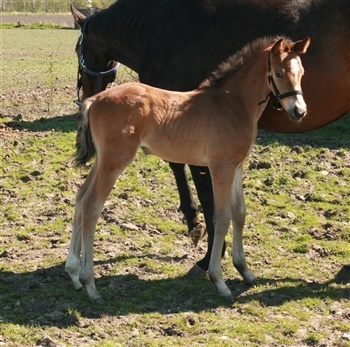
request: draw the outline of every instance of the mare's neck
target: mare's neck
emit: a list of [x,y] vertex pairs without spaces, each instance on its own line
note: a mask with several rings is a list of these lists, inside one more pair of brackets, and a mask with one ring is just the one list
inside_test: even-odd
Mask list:
[[146,38],[148,34],[146,30],[142,30],[129,28],[124,28],[115,24],[113,26],[113,30],[110,29],[111,25],[106,24],[110,18],[105,18],[105,13],[100,13],[94,18],[89,25],[89,30],[99,38],[100,42],[109,52],[111,59],[119,62],[127,66],[136,72],[139,72],[144,50],[144,46],[147,41]]

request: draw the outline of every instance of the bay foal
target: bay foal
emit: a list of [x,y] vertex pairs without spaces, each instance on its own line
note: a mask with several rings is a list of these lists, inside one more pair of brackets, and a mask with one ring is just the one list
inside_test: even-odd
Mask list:
[[72,236],[66,267],[76,289],[81,289],[84,285],[92,302],[103,301],[95,286],[93,271],[93,248],[95,227],[106,200],[118,177],[134,158],[139,148],[168,161],[208,167],[212,176],[214,197],[214,216],[215,234],[208,274],[221,296],[232,299],[232,294],[223,279],[221,268],[221,253],[231,218],[233,225],[233,263],[246,282],[251,284],[256,278],[247,265],[243,250],[242,233],[245,217],[245,206],[242,187],[242,166],[255,141],[258,121],[271,94],[276,96],[291,119],[298,121],[306,115],[306,106],[301,89],[301,79],[304,72],[299,55],[305,53],[310,43],[309,37],[295,43],[283,38],[261,38],[244,47],[240,52],[233,56],[196,90],[188,92],[176,92],[163,90],[137,83],[131,83],[112,88],[85,100],[82,106],[82,117],[77,136],[77,150],[75,160],[76,166],[82,166],[96,155],[91,171],[77,194]]

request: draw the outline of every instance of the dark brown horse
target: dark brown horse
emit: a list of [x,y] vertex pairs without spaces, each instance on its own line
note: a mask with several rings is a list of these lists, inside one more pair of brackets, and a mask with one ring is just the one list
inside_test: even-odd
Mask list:
[[168,161],[207,166],[213,180],[215,233],[209,268],[209,275],[220,295],[231,300],[233,295],[223,280],[221,268],[221,253],[231,218],[233,226],[233,263],[248,284],[255,281],[255,276],[247,266],[243,249],[242,234],[245,218],[245,206],[242,183],[243,164],[254,144],[257,132],[257,123],[266,105],[268,94],[279,98],[292,121],[300,121],[305,115],[307,110],[301,87],[301,81],[304,71],[299,55],[305,53],[310,43],[310,38],[295,42],[281,38],[262,38],[251,43],[221,66],[217,73],[195,90],[187,92],[169,91],[138,83],[130,83],[111,88],[85,100],[82,105],[82,116],[77,135],[77,150],[75,161],[78,166],[84,165],[95,156],[91,171],[77,194],[72,236],[66,267],[76,289],[80,289],[84,284],[91,300],[99,303],[102,299],[95,286],[93,270],[93,250],[95,227],[106,200],[119,176],[133,160],[139,148]]
[[[79,58],[83,55],[85,67],[96,72],[103,72],[112,68],[117,60],[139,73],[140,81],[160,88],[183,91],[191,90],[197,87],[219,63],[238,50],[246,43],[260,36],[282,34],[295,38],[310,35],[314,42],[303,62],[307,72],[303,87],[308,105],[308,116],[300,123],[294,123],[270,106],[266,108],[259,122],[259,128],[282,132],[301,132],[320,127],[332,122],[350,112],[350,0],[249,0],[188,0],[184,1],[162,0],[119,0],[109,8],[87,19],[72,8],[73,16],[82,29],[83,42],[77,46]],[[214,234],[212,184],[206,167],[190,166],[191,171],[203,210],[208,233],[209,248],[206,256],[196,264],[203,270],[208,269]],[[198,228],[197,208],[189,191],[183,164],[169,164],[174,172],[180,195],[180,207],[186,218],[189,230]],[[99,90],[97,86],[98,78],[87,73],[80,64],[82,80],[83,98],[93,95]],[[112,73],[103,76],[102,89],[115,77]]]

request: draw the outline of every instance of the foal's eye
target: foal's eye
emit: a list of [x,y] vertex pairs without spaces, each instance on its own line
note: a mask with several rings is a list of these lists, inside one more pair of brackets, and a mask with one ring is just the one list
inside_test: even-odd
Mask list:
[[283,73],[279,72],[276,72],[275,74],[277,78],[283,78]]

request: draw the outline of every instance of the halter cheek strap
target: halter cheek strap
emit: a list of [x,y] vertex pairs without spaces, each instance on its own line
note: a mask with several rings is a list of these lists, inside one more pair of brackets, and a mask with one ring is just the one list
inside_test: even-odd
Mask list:
[[89,75],[97,78],[97,84],[96,93],[102,91],[102,80],[104,76],[111,74],[117,71],[120,66],[120,64],[118,61],[115,66],[109,70],[96,72],[90,69],[85,65],[85,62],[83,52],[84,44],[83,46],[84,34],[87,34],[88,25],[90,22],[91,18],[85,21],[79,40],[78,44],[79,48],[79,62],[77,80],[77,95],[78,99],[75,104],[81,105],[80,92],[81,87],[82,89],[82,84],[81,71]]

